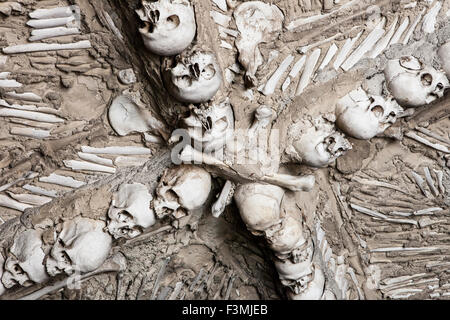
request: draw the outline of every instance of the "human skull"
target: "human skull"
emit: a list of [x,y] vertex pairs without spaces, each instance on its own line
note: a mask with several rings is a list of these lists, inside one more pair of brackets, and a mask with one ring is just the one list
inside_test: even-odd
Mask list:
[[162,68],[162,77],[167,90],[173,97],[181,102],[196,104],[206,102],[213,98],[221,86],[222,80],[222,72],[214,53],[210,52],[194,50],[194,51],[182,54],[176,57],[173,64],[167,59]]
[[45,254],[42,248],[42,234],[40,231],[32,230],[28,230],[18,235],[9,251],[4,267],[2,278],[3,285],[7,288],[11,288],[18,284],[25,287],[31,286],[35,283],[44,283],[49,277],[45,270],[44,263]]
[[437,70],[430,66],[426,66],[413,56],[405,56],[399,59],[389,60],[384,71],[388,89],[400,105],[407,107],[420,107],[431,103],[437,99],[443,97],[445,89],[450,87],[449,82],[444,73]]
[[212,183],[211,175],[205,169],[191,165],[182,165],[168,169],[164,172],[156,191],[157,195],[154,201],[154,209],[159,219],[171,214],[174,219],[179,219],[187,215],[190,211],[198,209],[204,205],[210,194]]
[[448,78],[450,78],[450,42],[447,42],[439,48],[438,54],[442,64],[442,67]]
[[87,273],[95,270],[101,266],[107,258],[112,246],[112,239],[110,235],[103,231],[105,227],[105,222],[86,218],[79,217],[63,223],[61,231],[45,262],[47,271],[52,277],[62,273],[69,275],[76,273]]
[[264,231],[276,225],[280,224],[281,220],[280,211],[280,207],[285,191],[278,186],[254,183],[240,185],[236,190],[234,196],[236,203],[243,221],[251,232],[256,235],[262,235]]
[[197,108],[192,110],[191,115],[187,118],[183,120],[182,126],[186,128],[190,137],[194,142],[194,147],[200,146],[203,150],[199,150],[205,153],[210,153],[214,151],[223,149],[223,148],[232,136],[234,131],[234,117],[233,110],[227,98],[225,102],[219,104],[215,104],[206,109],[201,109]]
[[188,47],[194,39],[196,32],[196,24],[194,10],[191,4],[186,0],[169,0],[149,1],[143,0],[142,3],[143,8],[136,11],[140,18],[142,26],[139,30],[143,39],[145,47],[152,53],[163,56],[172,56],[180,53]]
[[[322,299],[324,295],[325,285],[325,277],[323,271],[318,267],[320,266],[314,265],[314,276],[307,286],[303,291],[298,294],[296,294],[289,289],[288,296],[290,300],[318,300]],[[329,299],[334,300],[332,293]]]
[[304,234],[302,222],[290,216],[286,216],[280,225],[276,225],[266,230],[265,235],[270,247],[278,258],[282,260],[285,260],[291,257],[294,263],[300,261],[302,253],[306,251],[304,247],[308,244]]
[[385,131],[390,126],[396,122],[398,116],[403,110],[392,97],[385,99],[380,96],[369,95],[361,88],[351,92],[338,101],[336,109],[337,125],[344,133],[357,139],[368,140]]
[[3,273],[4,265],[5,260],[4,259],[2,254],[0,252],[0,296],[4,294],[6,290],[6,289],[1,281]]
[[346,151],[353,149],[350,143],[341,133],[337,132],[334,123],[330,122],[322,117],[319,117],[312,121],[302,120],[291,125],[288,132],[288,147],[285,152],[290,156],[292,160],[301,163],[317,168],[326,167],[331,164],[339,157],[345,154]]
[[138,183],[121,185],[118,192],[114,193],[112,203],[108,213],[109,220],[107,226],[108,231],[115,239],[122,238],[131,239],[141,234],[143,230],[155,224],[155,216],[154,212],[150,207],[153,197],[148,191],[147,187]]
[[277,271],[279,275],[280,280],[283,286],[288,287],[296,296],[308,289],[309,285],[314,279],[315,267],[312,261],[313,257],[313,251],[310,246],[303,260],[297,263],[293,263],[289,260],[275,261],[275,266]]

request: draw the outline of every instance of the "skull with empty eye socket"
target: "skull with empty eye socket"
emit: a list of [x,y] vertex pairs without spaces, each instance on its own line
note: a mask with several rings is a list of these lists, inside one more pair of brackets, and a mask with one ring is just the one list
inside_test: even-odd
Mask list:
[[181,126],[187,129],[188,134],[194,143],[194,147],[201,147],[204,153],[210,153],[223,148],[228,140],[233,135],[234,129],[234,117],[233,110],[227,98],[227,100],[219,104],[214,104],[204,109],[194,108],[191,112],[190,116],[182,120]]
[[222,72],[220,66],[214,53],[199,50],[195,50],[177,56],[173,61],[166,59],[162,67],[162,77],[166,88],[173,97],[181,102],[196,104],[206,102],[212,99],[220,88],[222,81]]
[[142,0],[142,8],[136,11],[141,20],[141,26],[139,30],[143,38],[145,47],[153,53],[163,56],[172,56],[180,53],[188,47],[194,39],[196,32],[196,24],[194,10],[191,4],[185,0],[160,0],[155,2]]
[[147,187],[141,184],[136,183],[134,184],[129,184],[121,185],[118,191],[114,194],[111,206],[108,212],[108,216],[109,218],[107,228],[109,232],[115,239],[122,238],[131,239],[141,234],[143,230],[155,224],[156,221],[154,211],[150,207],[153,198],[151,194],[149,194]]
[[362,88],[358,88],[339,100],[337,104],[336,111],[337,120],[335,124],[346,134],[357,139],[368,140],[385,131],[390,126],[396,122],[398,116],[403,110],[392,97],[386,99],[380,96],[368,95]]
[[444,73],[437,70],[430,66],[425,65],[416,58],[412,56],[405,56],[399,59],[389,60],[384,71],[388,89],[400,105],[406,107],[420,107],[431,103],[439,98],[443,97],[445,90],[450,87],[449,81]]
[[3,274],[1,280],[5,288],[11,288],[17,285],[27,287],[37,283],[42,283],[49,279],[43,263],[44,262],[45,254],[42,248],[42,232],[34,230],[28,230],[21,233],[16,237],[12,246],[9,250],[5,264]]
[[285,151],[292,161],[304,164],[313,167],[319,168],[326,167],[331,164],[339,157],[345,154],[348,150],[352,149],[351,143],[341,133],[337,132],[334,123],[325,119],[321,116],[313,120],[300,120],[289,127],[288,132],[288,146]]
[[94,271],[102,265],[108,256],[112,246],[112,237],[104,231],[105,223],[102,221],[79,217],[63,223],[60,227],[62,228],[47,258],[45,263],[48,274],[55,276],[62,273],[70,275],[76,272],[82,273],[86,273]]

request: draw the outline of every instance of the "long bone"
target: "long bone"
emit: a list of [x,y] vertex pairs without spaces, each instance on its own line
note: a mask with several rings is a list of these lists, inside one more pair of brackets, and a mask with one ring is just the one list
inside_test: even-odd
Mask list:
[[264,175],[264,176],[257,178],[248,176],[245,174],[235,170],[224,162],[213,157],[202,153],[196,150],[189,145],[187,145],[179,155],[180,160],[187,163],[200,163],[209,166],[215,167],[237,182],[247,182],[258,181],[276,185],[280,187],[288,189],[295,192],[300,191],[310,191],[314,186],[315,180],[314,176],[309,176],[299,177],[283,174]]

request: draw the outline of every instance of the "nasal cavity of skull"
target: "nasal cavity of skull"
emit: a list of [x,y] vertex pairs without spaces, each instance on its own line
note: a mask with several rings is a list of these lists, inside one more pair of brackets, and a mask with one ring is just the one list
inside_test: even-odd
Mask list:
[[176,29],[180,24],[180,18],[176,15],[171,15],[166,19],[167,23],[167,29],[170,30]]
[[159,21],[160,15],[160,14],[159,10],[152,10],[154,11],[150,11],[149,16],[150,20],[154,23],[157,23]]
[[195,64],[190,65],[190,71],[192,75],[196,78],[199,78],[203,70],[200,70],[200,67],[198,63],[193,63]]
[[118,217],[119,221],[122,222],[126,222],[133,219],[132,215],[128,212],[125,210],[123,210],[119,212]]
[[[371,109],[371,110],[374,115],[378,118],[381,118],[383,116],[384,112],[384,110],[382,106],[378,105],[377,105],[375,106]],[[391,115],[393,113],[392,111]],[[395,114],[394,115],[395,117]]]

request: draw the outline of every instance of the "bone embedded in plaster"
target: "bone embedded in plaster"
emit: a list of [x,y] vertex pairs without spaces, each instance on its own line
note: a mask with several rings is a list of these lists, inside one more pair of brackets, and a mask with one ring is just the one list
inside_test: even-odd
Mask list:
[[63,162],[66,167],[71,169],[74,171],[87,171],[98,172],[114,174],[116,171],[116,169],[112,167],[102,165],[89,162],[85,161],[71,160],[64,160]]
[[87,146],[82,146],[81,149],[83,153],[92,154],[115,155],[149,155],[151,154],[151,150],[147,148],[143,147],[129,146],[116,146],[100,148],[93,147]]
[[266,83],[262,93],[267,96],[273,94],[279,82],[293,61],[294,60],[294,56],[290,55],[285,58],[277,69]]
[[40,177],[39,180],[41,182],[58,185],[66,187],[75,188],[79,188],[85,185],[86,185],[86,183],[81,181],[79,181],[71,177],[64,176],[53,173],[50,176],[46,177]]
[[48,274],[54,276],[63,273],[70,275],[74,273],[83,274],[96,270],[104,263],[108,256],[112,247],[112,237],[103,230],[107,225],[102,221],[79,217],[62,223],[60,232],[45,261],[45,267]]
[[29,194],[16,194],[8,191],[7,194],[12,198],[23,203],[29,204],[35,206],[41,206],[47,203],[52,201],[53,199],[49,197]]
[[3,53],[8,54],[26,53],[33,52],[49,51],[66,50],[73,50],[88,49],[92,47],[89,40],[84,40],[77,42],[64,44],[54,43],[36,43],[19,45],[11,46],[3,48]]
[[410,22],[409,17],[405,17],[402,21],[399,27],[394,34],[389,43],[389,46],[395,44],[399,43],[402,36],[408,27]]
[[210,10],[210,15],[214,22],[220,26],[227,28],[229,25],[232,18],[219,12],[212,10],[211,12]]
[[23,189],[35,194],[47,197],[55,198],[58,196],[58,192],[53,190],[48,190],[35,186],[27,184],[22,187]]
[[50,137],[50,131],[46,130],[42,130],[30,128],[17,127],[13,127],[9,130],[11,135],[16,135],[28,137],[36,139],[45,139]]
[[420,107],[429,104],[437,99],[442,98],[446,89],[450,87],[450,83],[444,73],[433,68],[433,67],[426,65],[413,56],[405,56],[398,59],[389,60],[384,72],[388,89],[400,105],[407,107]]
[[325,69],[334,57],[338,50],[338,48],[334,42],[330,47],[321,64],[318,69],[318,70],[322,70]]
[[372,49],[377,42],[378,42],[385,32],[382,26],[384,24],[381,22],[375,29],[370,32],[366,38],[360,45],[347,59],[341,66],[344,71],[350,70],[355,64],[359,62],[368,51]]
[[228,180],[225,184],[220,193],[217,200],[214,203],[211,208],[212,214],[215,218],[219,218],[221,214],[225,211],[226,206],[230,204],[232,200],[236,186],[234,183]]
[[0,206],[24,212],[26,209],[34,207],[32,205],[26,204],[15,200],[5,195],[0,194]]
[[22,87],[22,84],[16,81],[17,80],[4,79],[0,79],[0,87],[3,88],[18,88]]
[[80,13],[80,9],[77,5],[73,5],[71,6],[63,7],[59,7],[48,9],[38,9],[33,11],[29,13],[29,17],[35,19],[46,19],[55,18],[68,17]]
[[119,79],[123,84],[128,85],[135,83],[136,83],[137,79],[136,80],[136,75],[133,69],[129,68],[130,69],[126,69],[119,71],[118,76]]
[[334,62],[333,65],[336,71],[339,69],[346,59],[348,55],[354,46],[361,36],[363,32],[364,31],[360,31],[354,38],[350,39],[350,38],[346,40]]
[[301,56],[303,57],[299,58],[292,68],[288,75],[288,76],[282,86],[282,90],[283,92],[287,90],[293,79],[295,79],[300,72],[302,68],[303,68],[306,61],[306,56]]
[[368,57],[373,59],[377,57],[388,47],[391,40],[394,35],[397,25],[398,21],[398,17],[397,15],[392,23],[391,27],[387,33],[378,41],[373,49],[368,53]]
[[212,99],[218,91],[222,83],[223,75],[222,71],[217,59],[216,55],[212,52],[201,50],[191,50],[193,51],[183,53],[175,58],[175,62],[171,64],[170,60],[166,60],[162,67],[162,75],[163,81],[167,90],[173,97],[179,101],[187,103],[203,103]]
[[118,191],[114,193],[112,202],[108,212],[108,220],[107,227],[108,231],[115,239],[122,238],[131,239],[141,234],[145,229],[150,227],[156,223],[155,215],[154,211],[150,208],[153,198],[145,185],[137,183],[132,184],[124,184],[120,186]]
[[72,16],[68,17],[53,18],[45,19],[34,19],[27,21],[27,25],[35,29],[45,29],[61,27],[74,28],[78,29],[80,26],[80,21],[75,16]]
[[421,20],[424,13],[425,13],[426,9],[425,7],[417,16],[411,25],[406,33],[402,42],[403,45],[407,45],[417,26]]
[[137,166],[141,166],[145,164],[149,159],[147,158],[143,158],[124,156],[118,156],[114,161],[114,165],[118,167],[129,167],[133,166],[133,167]]
[[226,0],[211,0],[218,8],[225,12],[227,12],[227,4]]
[[440,59],[442,66],[443,70],[446,74],[449,79],[450,77],[450,41],[441,46],[438,51],[438,55]]
[[4,267],[4,272],[1,280],[4,286],[9,289],[17,285],[27,287],[37,283],[43,283],[49,279],[48,275],[43,264],[45,256],[45,254],[42,248],[42,234],[40,231],[32,230],[27,230],[22,232],[15,237],[14,242],[8,251]]
[[321,49],[315,49],[311,54],[308,58],[307,57],[306,63],[295,94],[297,96],[301,95],[309,84],[312,76],[321,54]]
[[368,140],[385,131],[390,126],[396,122],[398,116],[403,110],[392,97],[386,99],[382,96],[378,96],[367,94],[361,87],[356,90],[352,91],[338,101],[336,108],[336,124],[344,133],[357,139]]
[[159,219],[169,215],[173,218],[178,219],[184,217],[194,210],[200,209],[206,202],[210,193],[212,185],[212,179],[210,174],[205,170],[199,167],[191,165],[182,165],[168,169],[164,172],[156,191],[156,197],[154,201],[154,209]]
[[248,87],[252,87],[257,86],[256,73],[258,69],[264,62],[258,46],[261,43],[270,41],[277,34],[281,31],[284,16],[280,9],[276,6],[271,4],[267,4],[260,1],[250,1],[241,4],[236,8],[233,14],[239,34],[235,44],[239,52],[239,61],[246,70],[245,78],[245,82]]
[[78,152],[77,155],[83,160],[95,163],[106,166],[110,166],[110,167],[114,166],[113,161],[113,160],[97,156],[93,154],[89,154],[81,152]]
[[422,31],[426,33],[433,33],[435,32],[435,28],[437,17],[442,7],[442,3],[438,0],[435,4],[423,18]]
[[191,3],[186,0],[179,1],[173,0],[166,0],[152,1],[142,0],[142,8],[136,11],[140,18],[142,27],[139,30],[146,48],[152,53],[163,56],[172,56],[180,53],[186,49],[192,42],[196,34],[196,23],[194,9]]
[[73,35],[80,34],[80,29],[76,28],[56,27],[54,28],[49,28],[33,30],[31,33],[31,37],[29,39],[31,42],[50,38],[62,36]]
[[280,213],[281,215],[280,205],[285,193],[283,189],[277,186],[253,183],[238,186],[235,192],[234,197],[242,219],[249,230],[256,235],[262,235],[264,231],[280,223],[282,219]]
[[323,116],[319,116],[311,121],[304,119],[294,123],[288,128],[288,136],[287,147],[285,151],[293,162],[302,163],[316,168],[325,167],[331,164],[339,157],[343,155],[353,147],[343,134],[337,132],[334,122],[327,121]]
[[17,93],[14,91],[10,92],[6,92],[5,95],[6,98],[21,100],[33,102],[41,102],[42,100],[42,98],[38,95],[34,93],[30,92],[21,93]]

